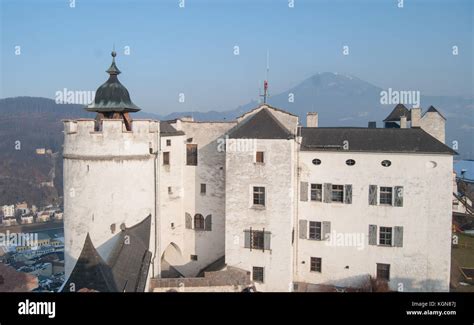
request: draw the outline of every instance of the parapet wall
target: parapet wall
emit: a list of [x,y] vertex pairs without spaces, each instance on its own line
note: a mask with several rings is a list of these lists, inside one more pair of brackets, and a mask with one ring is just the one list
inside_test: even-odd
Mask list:
[[100,132],[95,130],[95,120],[91,119],[81,119],[77,120],[64,120],[64,157],[73,159],[83,156],[86,158],[89,156],[109,158],[113,158],[125,156],[133,156],[148,155],[152,153],[156,153],[158,149],[160,125],[158,120],[133,120],[131,124],[131,131],[127,131],[122,120],[113,119],[103,120]]

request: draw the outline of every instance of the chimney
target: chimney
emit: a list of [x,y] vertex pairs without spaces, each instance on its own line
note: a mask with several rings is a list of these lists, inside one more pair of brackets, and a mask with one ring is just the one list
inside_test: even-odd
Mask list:
[[412,108],[411,111],[411,127],[420,127],[421,113],[421,108]]
[[400,128],[404,128],[403,129],[407,128],[407,117],[405,116],[401,116],[400,119]]
[[316,112],[308,112],[307,115],[307,122],[306,120],[307,127],[318,127],[318,113]]
[[368,128],[374,128],[378,127],[376,125],[376,121],[369,121],[368,124]]

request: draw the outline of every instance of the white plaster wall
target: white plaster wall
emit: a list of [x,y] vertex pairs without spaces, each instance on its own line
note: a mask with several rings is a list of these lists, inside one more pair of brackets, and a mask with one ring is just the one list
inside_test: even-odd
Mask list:
[[[94,132],[94,120],[65,121],[64,162],[64,206],[65,250],[65,272],[67,278],[72,270],[82,249],[86,235],[90,234],[93,243],[102,257],[107,259],[122,223],[129,227],[141,221],[150,214],[152,215],[152,227],[155,227],[154,216],[155,199],[154,188],[154,155],[149,152],[156,152],[158,140],[158,122],[133,120],[132,131],[125,131],[121,120],[104,120],[102,132]],[[149,249],[153,252],[154,237],[152,232]],[[111,230],[111,224],[115,224],[115,234]]]
[[[218,152],[218,138],[224,138],[225,133],[234,126],[235,122],[203,122],[181,121],[181,130],[185,132],[184,141],[181,151],[183,174],[183,202],[179,217],[181,221],[180,231],[183,231],[184,244],[180,246],[184,260],[182,265],[175,266],[181,273],[187,276],[196,276],[200,270],[224,255],[225,219],[225,152]],[[205,217],[210,214],[212,215],[212,231],[197,231],[193,229],[185,229],[185,215],[187,211],[193,218],[198,212]],[[186,166],[186,141],[189,137],[193,139],[190,143],[198,145],[198,166]],[[204,196],[200,194],[200,183],[205,183],[208,191]],[[198,255],[198,261],[192,261],[189,255]]]
[[[184,198],[185,190],[184,186],[185,144],[185,138],[182,134],[177,136],[165,136],[161,137],[161,146],[159,162],[159,168],[160,172],[159,179],[159,221],[157,225],[157,230],[159,234],[159,253],[155,262],[159,264],[163,253],[172,242],[182,249],[185,245],[185,240],[184,236],[185,232],[184,213]],[[170,152],[170,166],[163,165],[163,152]],[[189,255],[186,259],[181,254],[180,256],[175,256],[174,261],[181,264],[188,263]],[[168,194],[168,187],[172,187],[172,194]],[[171,140],[171,146],[166,145],[167,140]]]
[[[261,291],[289,291],[292,282],[293,268],[292,234],[294,219],[294,211],[295,201],[293,192],[295,180],[295,145],[294,140],[263,140],[257,139],[257,151],[265,151],[265,161],[264,165],[255,163],[255,151],[237,152],[226,152],[226,226],[225,230],[226,238],[226,265],[237,267],[252,272],[253,266],[264,267],[264,284],[257,283],[256,288]],[[271,251],[266,251],[244,248],[244,230],[248,230],[251,226],[253,230],[263,230],[271,232]],[[265,209],[259,210],[252,208],[253,198],[253,186],[265,186],[266,196],[266,204]]]
[[[327,246],[325,241],[298,239],[295,280],[304,282],[343,285],[353,284],[365,274],[376,275],[376,263],[390,263],[390,286],[393,290],[416,291],[447,291],[449,286],[451,242],[452,174],[452,156],[446,155],[332,152],[300,152],[301,180],[310,183],[352,184],[352,204],[313,202],[299,202],[299,218],[311,221],[331,221],[331,230],[340,233],[361,233],[365,236],[363,249],[359,250],[355,247],[341,247]],[[403,247],[381,247],[368,245],[368,229],[370,223],[379,226],[404,226]],[[382,186],[404,186],[404,198],[403,207],[369,206],[368,201],[368,189],[371,184]],[[322,273],[310,272],[310,256],[322,258]],[[387,158],[393,164],[389,167],[384,167],[379,163]],[[354,159],[357,163],[351,167],[345,164],[346,159]],[[316,166],[311,163],[314,158],[320,158],[323,164]],[[432,162],[436,162],[436,168],[430,168]]]

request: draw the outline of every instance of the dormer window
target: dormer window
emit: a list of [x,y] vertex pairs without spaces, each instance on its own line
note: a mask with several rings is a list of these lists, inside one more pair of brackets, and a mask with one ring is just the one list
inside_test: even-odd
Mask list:
[[349,160],[346,160],[346,165],[351,166],[355,165],[356,161],[355,163],[355,160],[351,159],[347,159]]
[[381,163],[382,166],[385,167],[389,167],[391,165],[391,161],[389,160],[383,160]]
[[320,165],[321,164],[321,160],[319,159],[313,159],[312,162],[314,165]]

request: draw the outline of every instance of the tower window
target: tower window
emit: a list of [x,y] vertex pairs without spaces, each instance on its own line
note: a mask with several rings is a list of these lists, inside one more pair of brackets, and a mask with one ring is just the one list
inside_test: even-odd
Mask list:
[[205,228],[205,224],[204,217],[200,214],[196,214],[194,220],[194,226],[195,230],[204,230]]
[[188,165],[197,166],[198,162],[198,153],[197,144],[187,144],[186,147],[186,164]]
[[259,206],[265,206],[265,187],[253,187],[253,204]]
[[163,152],[163,165],[170,165],[170,152]]

